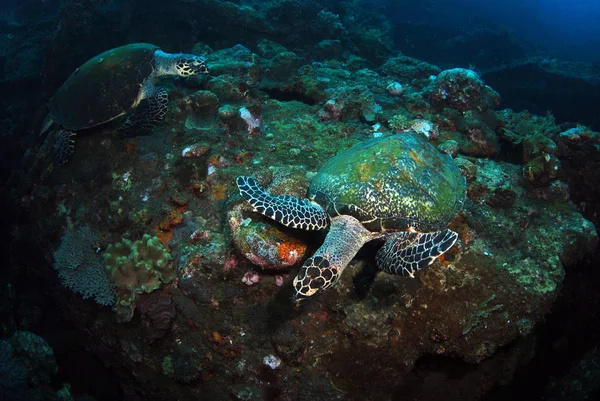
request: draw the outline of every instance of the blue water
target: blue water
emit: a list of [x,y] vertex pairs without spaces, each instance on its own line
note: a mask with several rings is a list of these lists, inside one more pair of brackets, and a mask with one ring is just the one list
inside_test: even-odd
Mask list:
[[[484,15],[489,15],[490,19],[500,22],[513,30],[524,38],[566,57],[581,60],[600,61],[600,55],[597,51],[600,47],[600,2],[596,0],[531,0],[527,2],[514,0],[510,1],[504,1],[484,2],[472,0],[464,0],[472,6],[475,12],[480,12]],[[495,2],[502,6],[494,6]]]
[[403,19],[413,22],[420,21],[434,23],[439,26],[466,26],[483,19],[505,26],[514,32],[519,38],[530,42],[559,57],[583,61],[600,61],[600,1],[596,0],[452,0],[430,1],[402,0],[396,3],[395,9],[402,14],[395,19],[401,24]]

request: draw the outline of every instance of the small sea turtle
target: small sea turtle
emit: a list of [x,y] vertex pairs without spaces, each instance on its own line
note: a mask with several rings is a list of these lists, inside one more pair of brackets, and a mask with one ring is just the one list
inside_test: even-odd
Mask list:
[[56,133],[55,152],[60,161],[64,162],[73,151],[73,137],[75,132],[95,127],[109,122],[123,116],[127,116],[116,130],[125,134],[150,129],[164,117],[168,100],[167,92],[155,86],[156,78],[163,75],[174,75],[185,77],[207,73],[208,69],[203,58],[190,54],[168,54],[153,44],[135,43],[109,50],[94,57],[75,70],[56,92],[49,103],[49,112],[39,133],[44,133],[56,123],[61,127]]
[[322,292],[336,283],[346,266],[365,243],[382,237],[386,241],[376,255],[377,268],[392,274],[407,274],[413,278],[416,271],[426,267],[455,244],[458,235],[446,227],[462,208],[466,191],[465,180],[453,159],[447,154],[442,154],[421,134],[410,132],[386,137],[369,139],[330,159],[311,181],[307,199],[270,195],[252,177],[237,177],[237,184],[242,196],[258,212],[286,226],[306,230],[320,230],[329,227],[329,231],[323,243],[313,256],[305,261],[294,281],[294,298],[297,303]]

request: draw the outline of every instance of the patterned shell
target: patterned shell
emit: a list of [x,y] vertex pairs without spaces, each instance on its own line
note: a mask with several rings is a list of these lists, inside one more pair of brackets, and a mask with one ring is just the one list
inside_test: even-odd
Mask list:
[[369,230],[373,232],[406,230],[410,228],[420,232],[436,231],[445,227],[456,215],[462,207],[466,192],[465,178],[451,156],[441,153],[420,133],[409,132],[392,136],[372,139],[360,143],[330,159],[319,171],[312,181],[309,190],[309,197],[325,208],[330,216],[350,215],[358,219]]
[[93,127],[108,122],[129,112],[134,106],[140,92],[141,86],[153,71],[153,64],[154,52],[160,48],[151,44],[137,43],[112,49],[100,54],[89,60],[74,72],[57,91],[49,104],[51,118],[56,122],[66,128],[74,131]]

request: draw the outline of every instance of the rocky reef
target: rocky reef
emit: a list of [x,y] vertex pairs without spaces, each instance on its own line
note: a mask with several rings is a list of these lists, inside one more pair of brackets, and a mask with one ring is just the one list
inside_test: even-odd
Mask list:
[[[593,224],[584,218],[571,201],[568,175],[560,162],[580,140],[596,142],[598,134],[584,128],[564,129],[550,119],[496,109],[499,96],[471,70],[447,70],[433,77],[411,78],[405,74],[385,75],[369,69],[353,71],[318,63],[300,65],[280,83],[271,75],[262,88],[262,64],[277,70],[279,57],[267,58],[239,46],[207,54],[207,64],[216,65],[211,76],[172,84],[171,101],[165,124],[146,137],[114,138],[101,133],[79,137],[72,162],[46,173],[32,194],[31,204],[43,205],[49,224],[90,224],[99,235],[111,279],[133,295],[156,290],[152,267],[172,264],[178,279],[162,278],[166,298],[152,301],[141,295],[139,313],[130,298],[120,294],[116,305],[130,308],[116,320],[132,322],[114,331],[107,328],[120,324],[108,315],[89,329],[89,346],[108,363],[118,363],[115,357],[144,361],[140,384],[143,388],[154,382],[152,397],[163,399],[190,399],[209,388],[216,393],[226,382],[234,384],[230,392],[240,399],[260,399],[263,391],[275,391],[284,399],[292,399],[318,375],[345,399],[364,399],[368,394],[382,396],[394,391],[424,355],[445,355],[474,364],[491,361],[500,347],[525,338],[549,311],[561,288],[566,269],[595,249],[598,240]],[[254,213],[238,196],[234,178],[241,174],[256,175],[275,194],[304,195],[311,176],[331,156],[366,138],[416,130],[425,120],[427,129],[420,133],[454,156],[468,182],[468,197],[463,211],[449,226],[459,233],[459,245],[414,280],[376,272],[373,259],[376,243],[368,247],[351,263],[352,273],[345,275],[335,290],[296,310],[291,304],[291,277],[305,256],[319,245],[319,237],[291,231]],[[522,158],[512,161],[503,160],[501,146],[522,147]],[[134,275],[141,254],[156,255],[157,262],[139,269],[148,279]],[[268,96],[274,86],[307,102],[287,101]],[[152,232],[156,237],[107,245],[118,237],[134,238],[141,232]],[[402,85],[402,93],[387,90],[392,81]],[[82,301],[74,297],[70,307],[76,315]],[[516,347],[513,358],[525,358],[527,350]],[[161,255],[163,244],[170,249],[172,261]],[[499,383],[472,382],[469,386],[482,387]],[[371,376],[368,385],[354,374]],[[499,362],[495,369],[515,369]],[[397,63],[415,64],[403,57]],[[338,107],[335,117],[327,113]]]
[[[72,160],[59,166],[41,142],[26,155],[13,234],[10,264],[41,290],[59,320],[73,328],[83,348],[112,369],[126,397],[135,394],[147,400],[398,400],[409,392],[417,399],[478,399],[512,380],[519,368],[535,358],[535,333],[559,298],[566,279],[593,258],[598,249],[598,169],[600,134],[587,126],[556,122],[552,114],[540,115],[500,108],[502,93],[472,69],[447,69],[401,54],[391,57],[386,31],[350,22],[357,15],[379,26],[358,10],[326,9],[319,1],[302,8],[297,1],[269,2],[261,13],[256,7],[225,1],[177,1],[177,7],[203,11],[189,29],[214,27],[216,18],[247,33],[245,44],[226,34],[218,40],[206,33],[201,41],[170,39],[166,44],[205,57],[211,74],[160,82],[170,92],[166,120],[148,135],[120,137],[101,129],[78,135]],[[458,244],[414,279],[376,271],[377,241],[364,246],[334,289],[295,308],[291,301],[293,278],[302,262],[322,243],[324,233],[293,231],[259,215],[240,197],[235,182],[238,175],[252,175],[273,194],[303,197],[318,169],[333,156],[366,139],[415,131],[455,159],[467,181],[467,197],[462,210],[448,226],[459,234]],[[100,303],[81,298],[92,281],[77,281],[76,292],[62,285],[53,266],[64,265],[69,273],[82,267],[82,260],[108,277],[112,286]],[[94,2],[63,2],[62,19],[79,23],[99,10]],[[55,251],[68,235],[88,226],[83,251],[74,255]],[[41,314],[19,312],[20,320],[5,313],[6,327],[40,327]],[[47,62],[62,60],[70,33],[59,32]],[[315,27],[296,23],[304,13],[317,13]],[[128,18],[143,14],[149,27],[155,17],[133,7]],[[300,37],[309,37],[314,45],[301,49]],[[48,71],[49,89],[59,79]],[[109,14],[108,24],[116,24],[116,16]],[[2,353],[8,355],[6,341],[2,340]],[[592,352],[581,363],[595,359]]]

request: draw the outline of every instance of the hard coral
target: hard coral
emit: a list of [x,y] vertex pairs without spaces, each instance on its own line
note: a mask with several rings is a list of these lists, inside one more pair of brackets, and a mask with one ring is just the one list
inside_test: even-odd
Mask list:
[[433,75],[436,75],[440,73],[440,69],[436,66],[407,56],[400,55],[396,57],[391,57],[381,66],[379,71],[382,75],[386,75],[397,78],[402,82],[407,82],[415,79],[426,79]]
[[172,321],[176,315],[176,311],[170,295],[158,291],[140,297],[138,308],[142,315],[147,337],[150,342],[163,337],[171,329]]
[[429,90],[429,96],[432,103],[441,108],[447,107],[461,111],[471,110],[473,109],[483,111],[493,109],[499,104],[499,95],[490,88],[486,86],[478,75],[473,71],[460,68],[456,68],[443,71],[437,76]]
[[284,269],[296,264],[306,254],[306,244],[295,238],[272,222],[246,212],[245,204],[235,205],[228,214],[229,224],[234,245],[240,253],[253,263],[267,269]]
[[170,263],[172,257],[157,237],[152,237],[145,233],[142,239],[134,242],[124,239],[120,242],[108,246],[104,254],[104,258],[111,279],[117,288],[117,301],[113,309],[117,315],[117,320],[124,322],[130,321],[133,316],[136,301],[139,294],[152,292],[160,287],[161,283],[169,283],[176,277]]
[[378,113],[381,111],[381,106],[375,100],[375,96],[366,85],[355,85],[351,86],[343,86],[328,90],[329,99],[323,104],[323,109],[319,111],[319,117],[321,121],[344,121],[357,118],[361,118],[368,122],[374,122]]

